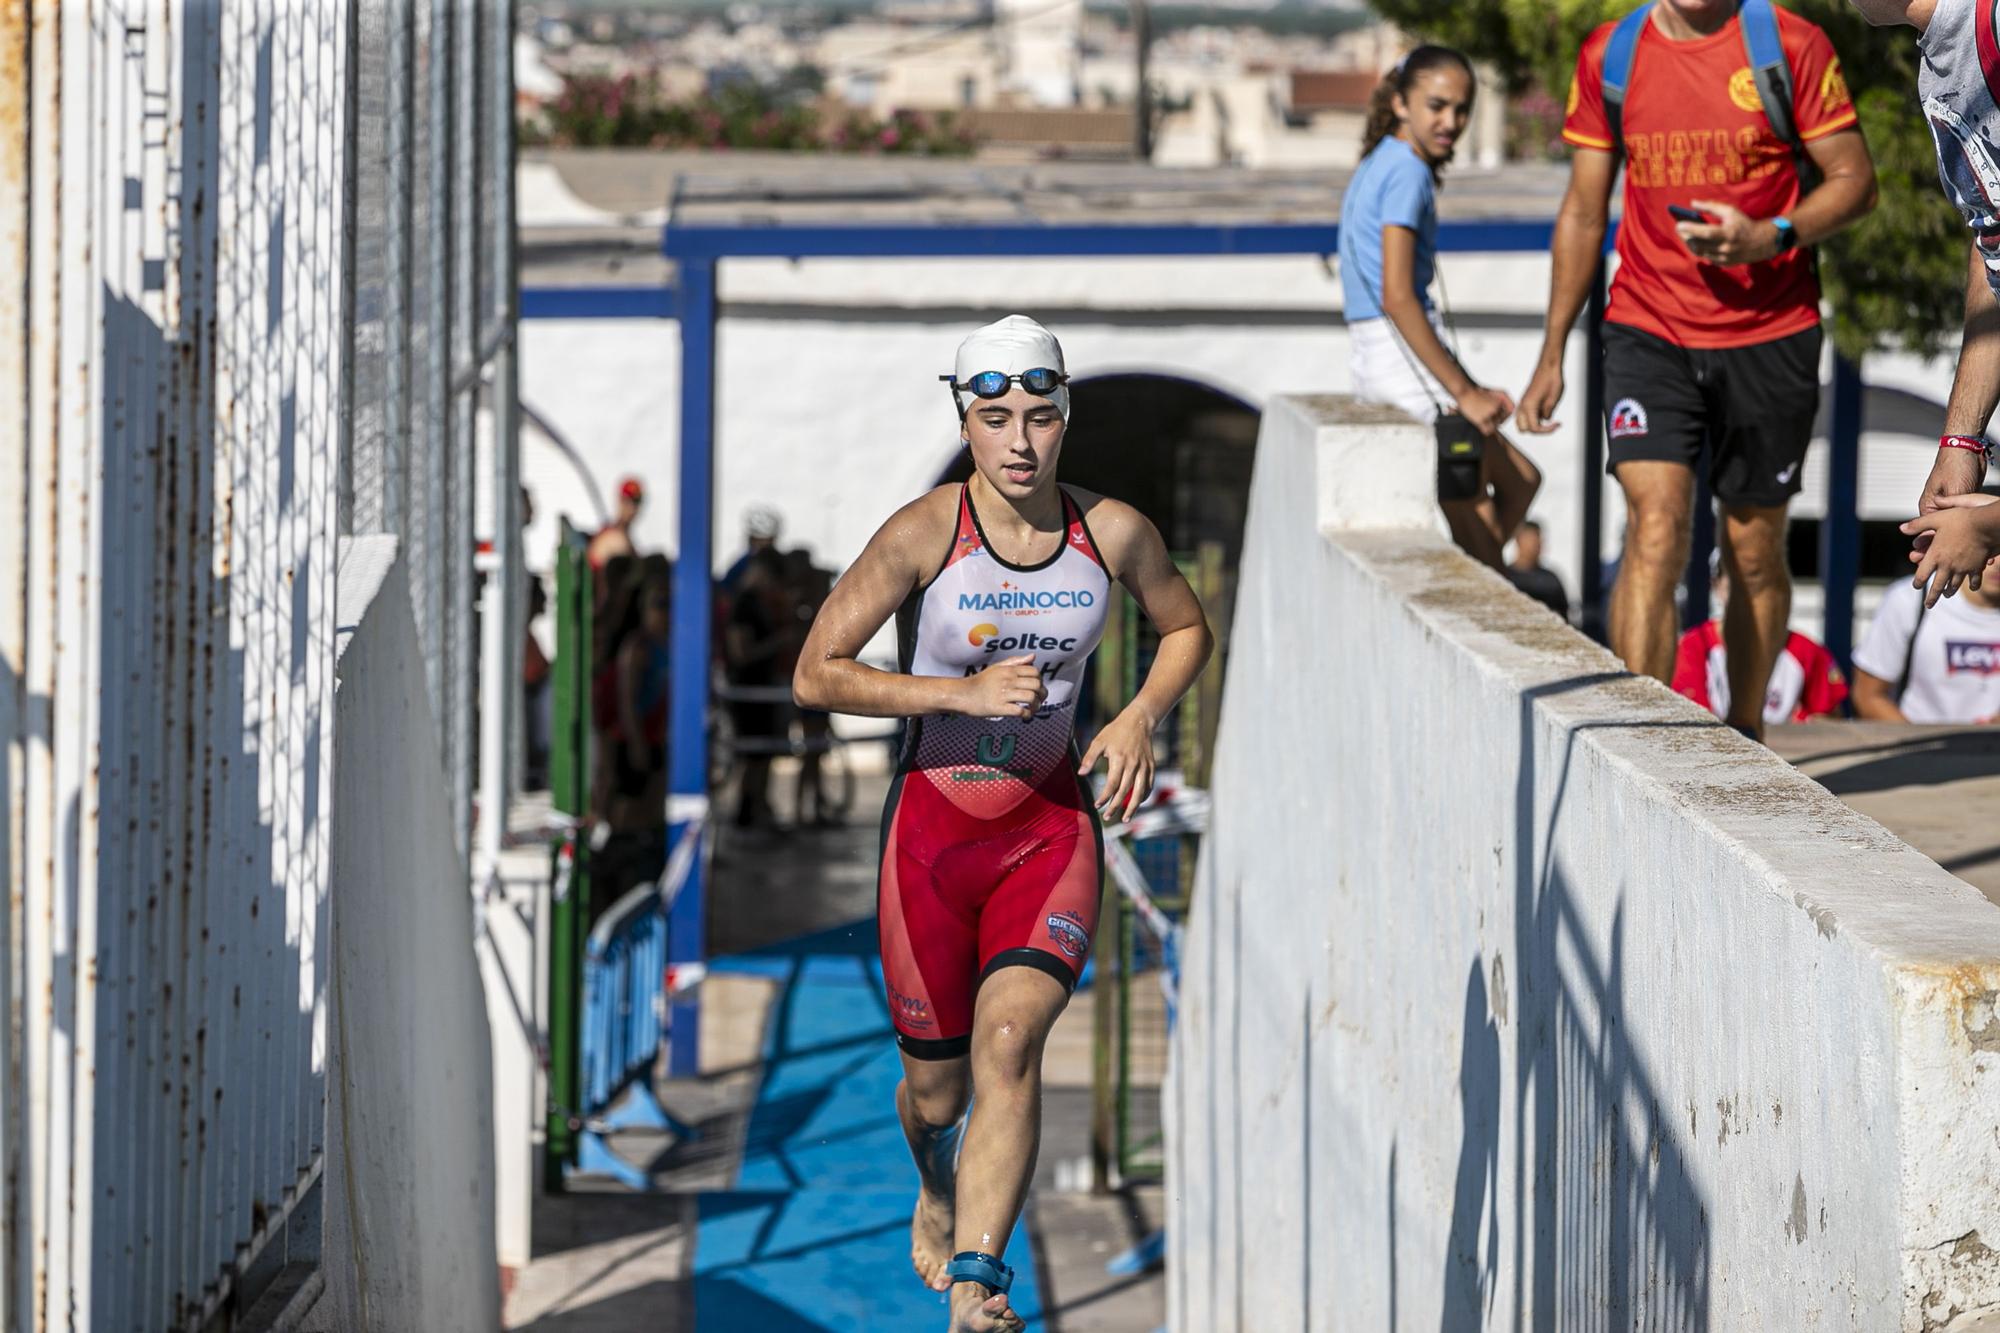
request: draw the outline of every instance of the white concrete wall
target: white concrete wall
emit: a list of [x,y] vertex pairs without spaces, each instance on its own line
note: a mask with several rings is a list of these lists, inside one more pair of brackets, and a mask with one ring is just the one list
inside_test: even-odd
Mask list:
[[454,847],[446,786],[439,765],[408,585],[391,536],[344,542],[339,604],[345,640],[337,668],[332,855],[333,976],[331,984],[323,1268],[328,1292],[314,1318],[345,1333],[498,1328],[500,1316],[495,1242],[494,1137],[488,1024],[473,943],[473,908]]
[[[1379,490],[1400,461],[1422,471],[1421,432],[1377,418],[1342,427],[1339,400],[1281,401],[1267,414],[1259,453],[1214,781],[1217,803],[1184,954],[1183,1001],[1168,1092],[1171,1325],[1175,1330],[1408,1328],[1933,1329],[1959,1313],[2000,1306],[2000,1169],[2000,910],[1813,783],[1656,684],[1627,677],[1611,658],[1432,536],[1425,515],[1383,514]],[[1336,464],[1359,436],[1376,450],[1366,466]]]

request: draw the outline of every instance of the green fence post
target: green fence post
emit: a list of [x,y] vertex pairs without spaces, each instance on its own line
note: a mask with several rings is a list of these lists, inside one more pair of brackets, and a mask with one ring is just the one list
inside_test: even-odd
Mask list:
[[1108,936],[1105,923],[1115,921],[1120,896],[1108,870],[1102,877],[1102,898],[1100,906],[1092,1000],[1093,1040],[1092,1187],[1094,1193],[1105,1194],[1112,1188],[1112,1167],[1116,1154],[1116,1105],[1112,1069],[1112,1045],[1114,1033],[1114,973],[1117,951],[1106,947]]
[[[580,1042],[582,947],[589,899],[588,836],[581,828],[573,836],[558,840],[552,851],[552,892],[547,973],[549,979],[548,1094],[543,1182],[550,1193],[564,1190],[564,1167],[575,1159],[577,1126],[573,1118],[581,1113]],[[580,818],[589,806],[589,774],[592,580],[585,556],[585,539],[564,521],[556,562],[556,649],[552,669],[553,707],[550,766],[552,804],[558,812]],[[564,842],[572,846],[572,863],[565,875],[561,862]]]
[[1134,932],[1135,916],[1123,894],[1117,896],[1116,939],[1118,954],[1118,1010],[1116,1094],[1116,1159],[1120,1185],[1132,1179],[1131,1142],[1131,1051],[1132,1031],[1131,1008],[1131,974],[1134,961]]

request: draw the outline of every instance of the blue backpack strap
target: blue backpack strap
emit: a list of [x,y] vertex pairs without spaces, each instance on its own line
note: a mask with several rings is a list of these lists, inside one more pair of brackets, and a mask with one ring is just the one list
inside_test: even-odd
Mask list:
[[1794,81],[1788,59],[1782,45],[1777,14],[1771,0],[1741,0],[1738,15],[1749,64],[1765,115],[1776,135],[1791,147],[1796,157],[1804,152],[1794,113]]
[[1605,48],[1602,66],[1602,96],[1615,157],[1623,156],[1622,111],[1628,90],[1639,38],[1652,10],[1649,3],[1630,13],[1617,23]]
[[1014,1271],[1000,1262],[996,1256],[983,1252],[967,1252],[956,1253],[946,1267],[946,1275],[955,1283],[963,1281],[975,1282],[985,1286],[993,1293],[1006,1293],[1014,1282]]

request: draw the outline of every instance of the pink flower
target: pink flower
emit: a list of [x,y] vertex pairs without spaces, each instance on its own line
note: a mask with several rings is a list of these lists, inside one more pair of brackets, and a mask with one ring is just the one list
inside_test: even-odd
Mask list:
[[901,134],[894,126],[883,128],[879,138],[879,143],[885,149],[893,150],[901,141]]

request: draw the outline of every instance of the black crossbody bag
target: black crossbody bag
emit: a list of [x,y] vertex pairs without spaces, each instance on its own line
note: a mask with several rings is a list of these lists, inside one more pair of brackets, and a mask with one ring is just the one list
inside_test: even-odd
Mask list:
[[[1437,453],[1437,493],[1439,501],[1460,501],[1480,498],[1484,494],[1483,468],[1485,437],[1461,412],[1439,400],[1431,387],[1430,378],[1385,310],[1382,317],[1388,322],[1391,335],[1437,414],[1432,422]],[[1459,357],[1457,341],[1441,267],[1435,266],[1449,347],[1454,359]],[[1378,288],[1377,297],[1378,309],[1384,304]]]

